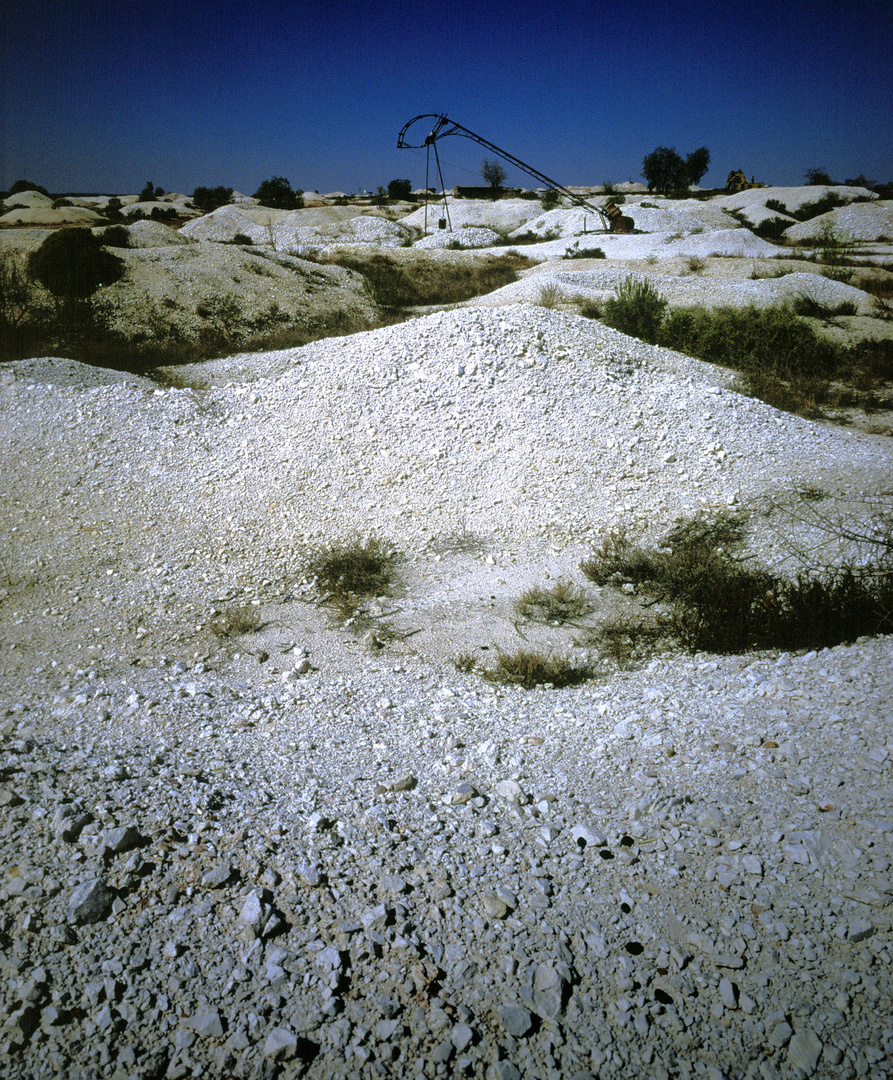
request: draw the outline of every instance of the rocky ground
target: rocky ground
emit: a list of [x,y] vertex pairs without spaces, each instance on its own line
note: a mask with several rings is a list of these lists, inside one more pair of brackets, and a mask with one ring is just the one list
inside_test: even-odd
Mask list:
[[[746,549],[757,562],[792,570],[799,547],[826,561],[866,556],[822,529],[840,517],[866,525],[890,502],[890,437],[789,416],[733,392],[731,373],[633,340],[567,310],[542,308],[520,296],[282,352],[237,356],[191,367],[185,388],[41,357],[0,370],[2,775],[0,779],[2,1052],[8,1077],[542,1077],[889,1077],[893,1060],[891,993],[893,636],[815,652],[721,656],[666,650],[621,667],[594,648],[594,630],[623,603],[637,610],[645,598],[586,583],[578,564],[616,526],[656,541],[681,517],[733,511],[747,525]],[[372,533],[395,550],[396,583],[344,626],[319,602],[305,563],[318,544]],[[573,689],[502,687],[452,665],[461,652],[488,659],[523,645],[592,662],[595,677]],[[593,610],[571,627],[542,626],[520,618],[513,604],[524,588],[561,579],[585,588]],[[241,608],[256,615],[250,633],[230,634],[228,619]],[[797,520],[804,494],[825,516]]]

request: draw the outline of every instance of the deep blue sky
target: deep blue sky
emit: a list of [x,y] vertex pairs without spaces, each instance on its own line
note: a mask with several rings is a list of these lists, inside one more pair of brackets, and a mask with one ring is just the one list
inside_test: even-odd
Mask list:
[[[609,3],[550,0],[289,1],[257,0],[144,0],[118,4],[91,0],[20,0],[7,6],[0,32],[0,190],[25,177],[55,191],[137,192],[147,179],[171,192],[224,184],[250,195],[269,176],[286,176],[295,188],[351,192],[408,177],[415,188],[424,182],[425,152],[396,149],[397,133],[417,113],[443,113],[566,185],[640,180],[642,157],[661,144],[684,154],[706,144],[713,158],[703,186],[722,186],[733,167],[776,185],[799,184],[808,167],[823,166],[838,180],[862,173],[878,181],[893,180],[893,9],[887,0],[708,0]],[[478,183],[484,148],[455,136],[440,144],[445,184]],[[510,169],[509,182],[533,187],[535,182]]]

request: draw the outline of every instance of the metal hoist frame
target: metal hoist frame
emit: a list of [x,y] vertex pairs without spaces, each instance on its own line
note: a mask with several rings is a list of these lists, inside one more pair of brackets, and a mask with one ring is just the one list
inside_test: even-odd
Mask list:
[[[398,148],[426,149],[426,193],[428,189],[428,158],[433,147],[437,167],[440,189],[443,194],[447,223],[449,216],[437,149],[437,141],[451,135],[461,135],[478,143],[565,197],[574,204],[591,211],[601,219],[606,231],[611,229],[611,218],[606,212],[529,165],[487,140],[443,115],[435,114],[420,114],[406,123],[398,135]],[[419,121],[432,118],[436,122],[422,143],[408,142],[406,138],[408,129]],[[425,227],[427,232],[427,197]]]

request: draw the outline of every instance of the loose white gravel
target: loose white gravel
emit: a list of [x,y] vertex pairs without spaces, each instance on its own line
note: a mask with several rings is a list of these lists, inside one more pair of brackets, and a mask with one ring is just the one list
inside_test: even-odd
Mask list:
[[[448,658],[465,646],[524,640],[509,614],[519,581],[568,575],[610,526],[626,523],[655,540],[681,515],[734,508],[746,513],[815,488],[857,513],[891,485],[891,440],[791,417],[729,390],[730,373],[630,339],[575,315],[524,305],[466,308],[299,349],[196,364],[190,389],[167,389],[46,359],[6,366],[0,384],[0,467],[4,476],[3,597],[2,918],[5,1076],[15,1077],[360,1076],[543,1077],[888,1077],[893,1043],[891,978],[891,637],[805,654],[660,656],[638,670],[614,671],[574,690],[505,690],[453,669]],[[332,627],[301,574],[304,546],[372,531],[398,548],[398,587],[367,614],[375,627],[388,618],[407,635],[373,652],[349,628]],[[207,626],[229,604],[253,604],[265,625],[257,634],[221,644]],[[752,518],[751,554],[773,565],[790,558],[776,513]],[[557,648],[576,653],[573,630],[549,631]]]

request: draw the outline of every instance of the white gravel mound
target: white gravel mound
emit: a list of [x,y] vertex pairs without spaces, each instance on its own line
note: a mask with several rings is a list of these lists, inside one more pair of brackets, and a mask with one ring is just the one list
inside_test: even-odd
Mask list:
[[22,381],[59,387],[86,389],[129,384],[151,390],[156,386],[148,379],[122,371],[97,367],[69,359],[53,357],[40,357],[5,363],[0,369],[0,385],[11,381]]
[[67,225],[91,225],[101,220],[101,216],[96,211],[83,207],[74,206],[56,208],[39,206],[31,209],[24,209],[12,210],[0,216],[0,224],[9,225],[29,225],[52,226]]
[[830,226],[841,239],[868,242],[893,239],[893,200],[878,201],[871,203],[859,203],[837,208],[810,220],[794,225],[785,231],[785,238],[798,241],[809,241],[819,237]]
[[193,238],[158,221],[142,220],[126,226],[131,248],[144,248],[187,245],[196,242]]
[[737,227],[712,232],[694,233],[679,239],[667,238],[664,254],[672,256],[715,256],[767,258],[784,253],[783,248],[760,238],[748,229]]
[[617,266],[598,267],[598,262],[590,261],[578,268],[572,262],[564,266],[555,263],[543,264],[525,277],[476,300],[473,305],[500,307],[507,304],[538,303],[544,287],[555,286],[559,291],[559,299],[605,300],[616,294],[617,287],[629,277],[648,282],[674,307],[756,307],[761,308],[779,305],[791,300],[807,298],[831,308],[846,302],[856,305],[856,314],[870,316],[875,312],[874,298],[861,290],[814,273],[804,272],[791,273],[779,278],[745,280],[716,277],[685,276],[638,270],[631,271]]
[[829,194],[841,200],[848,202],[858,199],[878,199],[877,194],[865,188],[840,185],[805,185],[792,187],[771,187],[750,189],[734,194],[717,196],[711,203],[727,210],[742,210],[746,212],[752,207],[761,206],[765,208],[768,201],[773,200],[781,203],[790,211],[796,211],[808,204],[813,204]]
[[621,210],[633,218],[635,228],[644,232],[690,233],[696,230],[709,230],[738,229],[741,225],[714,201],[702,201],[694,199],[680,200],[655,200],[655,206],[640,203],[628,206],[621,206]]
[[29,209],[51,208],[54,200],[45,194],[34,190],[28,190],[11,195],[2,200],[2,206],[8,209],[15,207]]
[[417,248],[448,248],[452,245],[457,245],[464,249],[490,248],[500,240],[500,235],[491,229],[482,227],[467,226],[453,231],[439,230],[416,241],[413,246]]
[[312,246],[325,246],[335,243],[363,243],[388,246],[399,245],[412,236],[412,231],[379,215],[363,214],[360,209],[351,207],[315,207],[292,211],[286,211],[239,205],[222,207],[188,224],[181,230],[185,235],[204,241],[232,242],[238,234],[246,236],[255,244],[275,246],[280,251],[293,252]]
[[267,222],[261,222],[257,220],[258,215],[249,213],[247,207],[227,205],[219,208],[188,223],[179,231],[182,235],[196,240],[232,243],[237,235],[248,236],[254,244],[269,243],[270,232],[269,224],[278,220],[286,212],[264,211],[264,215],[269,215]]
[[[543,213],[538,200],[516,199],[506,199],[494,201],[460,199],[448,196],[447,201],[450,223],[454,231],[466,226],[478,226],[491,228],[502,234],[506,234]],[[445,216],[443,201],[429,203],[427,209],[428,232],[438,232],[438,219]],[[421,230],[425,228],[426,212],[424,206],[400,220],[403,225]]]
[[[521,306],[508,310],[471,308],[293,350],[217,361],[186,371],[196,390],[107,383],[65,361],[37,360],[0,380],[0,470],[5,482],[0,598],[0,722],[4,740],[0,826],[4,1078],[208,1076],[567,1078],[689,1077],[800,1080],[806,1076],[883,1078],[891,1033],[893,637],[818,650],[725,656],[666,653],[633,670],[600,665],[598,678],[568,689],[498,687],[448,662],[463,651],[487,661],[524,646],[584,658],[586,629],[521,623],[512,603],[528,585],[580,578],[579,561],[615,522],[658,535],[680,514],[749,507],[749,499],[809,488],[819,505],[866,507],[891,476],[892,441],[791,417],[724,389],[730,374],[560,312]],[[374,533],[397,544],[397,583],[349,625],[332,626],[304,577],[304,543]],[[257,612],[257,631],[228,638],[215,627],[231,608]],[[780,550],[761,511],[747,552],[771,563]],[[587,588],[597,606],[609,590]]]

